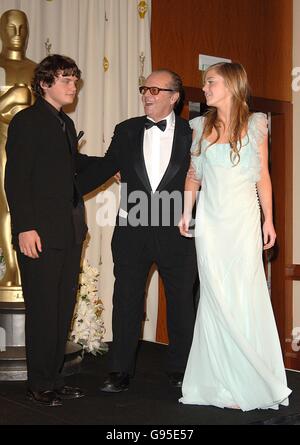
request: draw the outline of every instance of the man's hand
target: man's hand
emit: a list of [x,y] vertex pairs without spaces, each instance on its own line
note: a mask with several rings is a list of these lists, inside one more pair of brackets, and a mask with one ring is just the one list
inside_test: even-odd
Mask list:
[[196,177],[196,171],[192,163],[191,162],[189,169],[187,173],[187,177],[191,180],[197,182],[199,182]]
[[35,230],[29,230],[31,231],[21,232],[19,235],[19,245],[21,253],[31,258],[39,258],[38,252],[42,252],[42,249],[41,240],[38,234]]

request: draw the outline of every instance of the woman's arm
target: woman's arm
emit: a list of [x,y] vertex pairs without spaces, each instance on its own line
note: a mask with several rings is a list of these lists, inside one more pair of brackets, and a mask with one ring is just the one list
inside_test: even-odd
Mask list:
[[194,170],[193,166],[191,165],[190,169],[187,175],[185,183],[184,200],[184,209],[183,214],[178,225],[181,235],[187,237],[193,237],[189,232],[189,227],[192,217],[192,210],[196,201],[197,193],[201,185],[201,181],[197,180],[193,174]]
[[273,225],[272,202],[272,188],[271,181],[268,168],[268,139],[266,134],[262,144],[259,147],[260,156],[261,160],[261,176],[259,182],[257,182],[257,188],[260,202],[264,218],[263,229],[263,236],[264,250],[271,248],[275,244],[276,236],[275,230]]

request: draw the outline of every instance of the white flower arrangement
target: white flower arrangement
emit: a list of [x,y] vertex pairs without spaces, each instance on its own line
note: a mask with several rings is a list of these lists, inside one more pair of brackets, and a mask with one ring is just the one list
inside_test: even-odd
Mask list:
[[105,330],[104,323],[102,317],[102,312],[104,308],[102,301],[97,295],[98,270],[90,265],[87,260],[84,260],[82,269],[79,278],[79,285],[77,297],[77,302],[75,308],[70,335],[70,339],[74,342],[82,345],[84,351],[94,354],[102,353],[107,351],[107,345],[102,341]]

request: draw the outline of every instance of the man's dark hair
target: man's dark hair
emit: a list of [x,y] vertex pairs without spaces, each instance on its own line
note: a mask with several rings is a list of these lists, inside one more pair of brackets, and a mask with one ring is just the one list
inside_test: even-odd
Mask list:
[[181,95],[181,93],[183,89],[182,80],[180,76],[176,73],[166,68],[162,68],[160,69],[154,70],[153,73],[168,73],[172,79],[170,86],[170,88],[174,89],[174,90],[179,92]]
[[172,80],[171,81],[170,88],[171,88],[176,91],[179,92],[179,97],[174,108],[174,110],[176,114],[180,114],[180,113],[184,99],[184,91],[181,77],[175,72],[166,68],[162,68],[154,71],[155,73],[164,72],[169,74]]
[[55,79],[60,73],[63,76],[73,76],[80,80],[81,72],[73,59],[62,55],[54,54],[48,56],[41,61],[35,68],[34,75],[31,85],[35,95],[40,96],[44,96],[44,91],[41,87],[40,83],[43,82],[49,87],[51,87],[55,81]]

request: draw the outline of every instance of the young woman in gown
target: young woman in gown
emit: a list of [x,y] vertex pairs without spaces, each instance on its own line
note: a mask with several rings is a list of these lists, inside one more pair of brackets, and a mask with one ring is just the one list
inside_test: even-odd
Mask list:
[[[200,297],[192,345],[184,378],[180,402],[186,404],[209,405],[247,410],[272,408],[278,410],[279,404],[288,406],[288,397],[291,391],[288,387],[277,330],[272,309],[262,261],[262,249],[269,249],[274,245],[276,237],[272,219],[272,201],[271,182],[268,169],[268,158],[267,119],[263,113],[250,113],[247,105],[248,89],[247,75],[243,67],[236,63],[220,63],[209,67],[204,76],[204,91],[209,111],[203,116],[194,119],[189,123],[193,129],[192,168],[186,179],[186,191],[192,199],[187,199],[179,228],[183,236],[191,236],[189,229],[193,205],[201,185],[196,217],[195,235],[200,282]],[[261,210],[263,214],[263,230],[261,235]]]

